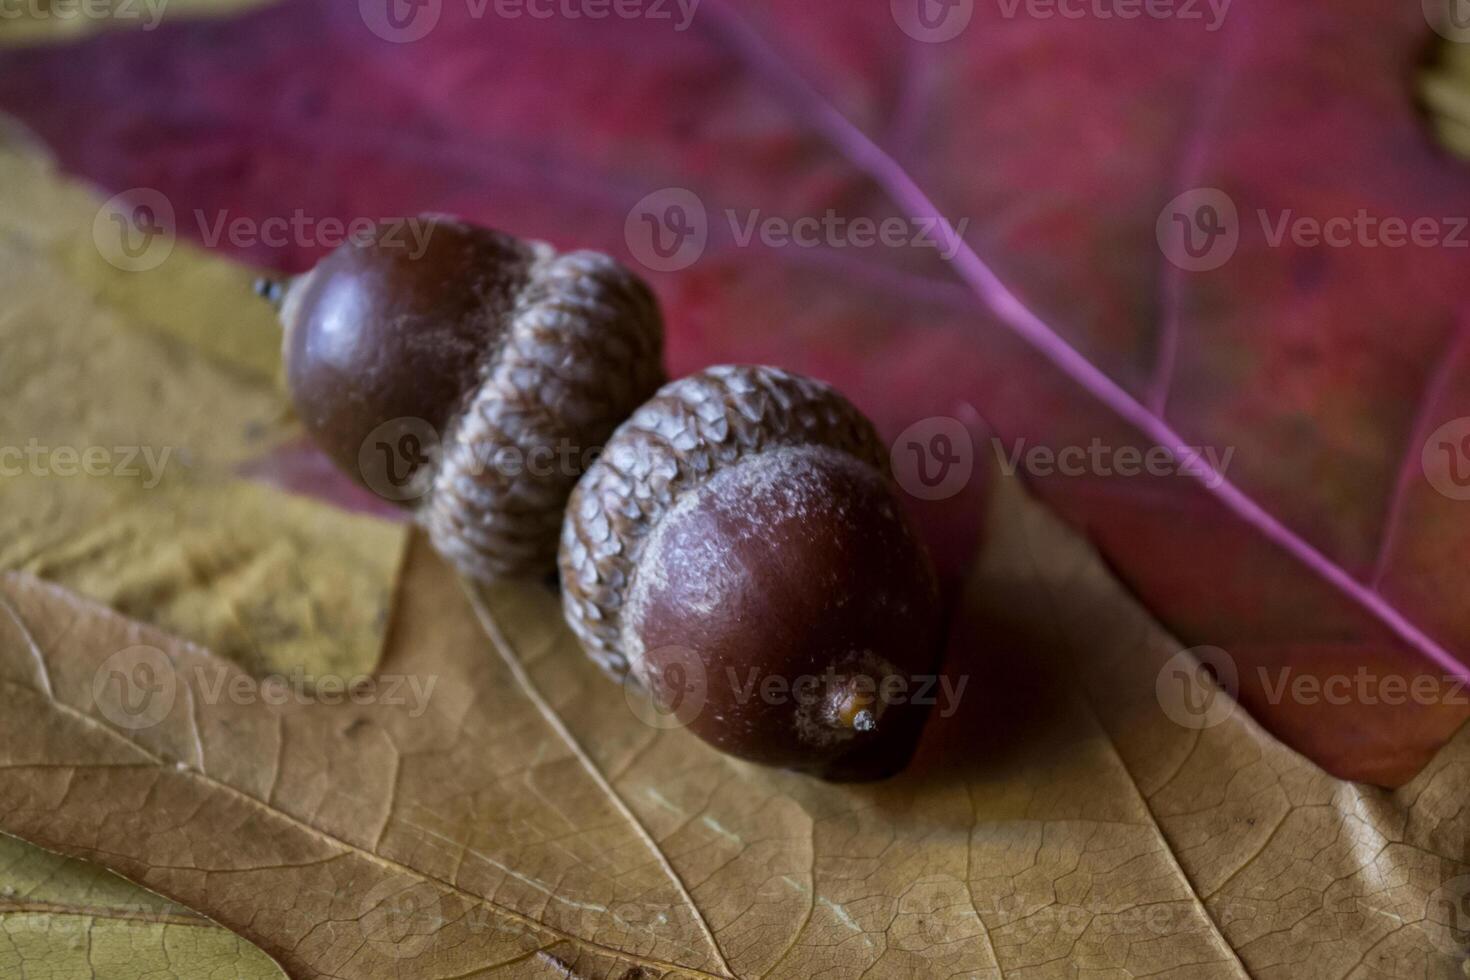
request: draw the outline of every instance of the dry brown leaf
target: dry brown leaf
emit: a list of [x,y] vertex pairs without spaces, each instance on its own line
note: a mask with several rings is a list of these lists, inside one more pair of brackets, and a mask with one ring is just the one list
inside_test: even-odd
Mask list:
[[[642,844],[595,785],[578,786],[575,771],[539,795],[532,780],[557,771],[566,761],[517,710],[523,700],[500,664],[485,657],[486,644],[449,573],[421,553],[407,584],[390,656],[382,666],[383,697],[369,705],[275,707],[228,693],[249,678],[231,663],[75,600],[61,590],[18,576],[7,579],[11,620],[2,623],[7,659],[0,672],[17,708],[5,717],[6,798],[18,823],[5,826],[41,844],[98,860],[249,935],[264,928],[280,961],[302,975],[373,976],[416,968],[439,973],[527,957],[583,934],[603,936],[618,914],[573,896],[609,881],[602,869],[577,870],[572,855],[597,865],[605,851],[615,861]],[[160,675],[172,696],[156,727],[116,730],[93,698],[93,679],[100,664],[83,653],[123,650],[140,644],[167,651],[174,673]],[[619,869],[620,886],[682,921],[680,896],[655,865],[643,871]],[[566,841],[535,842],[578,804],[590,823]],[[643,958],[688,957],[683,929],[653,938]],[[493,850],[524,841],[518,869],[480,862],[478,846]],[[386,687],[394,676],[435,681],[424,717],[410,685],[395,694]],[[386,940],[399,920],[386,910],[421,904],[405,921],[409,936]],[[54,834],[26,820],[49,810]],[[565,865],[557,876],[532,862],[537,857]],[[637,947],[632,925],[616,940]],[[94,845],[78,849],[71,834],[82,833]],[[397,693],[413,704],[383,704]],[[103,672],[103,697],[114,691]],[[122,717],[120,701],[106,709]],[[64,642],[66,658],[51,656]]]
[[[975,684],[951,719],[938,719],[914,768],[898,779],[871,786],[834,786],[725,759],[685,733],[649,728],[572,644],[550,592],[537,586],[498,586],[477,599],[490,648],[448,571],[418,542],[410,554],[382,675],[435,683],[426,703],[349,705],[236,703],[208,692],[236,669],[223,660],[21,575],[5,578],[0,616],[0,678],[10,710],[0,720],[0,828],[109,867],[236,930],[277,958],[294,976],[437,977],[485,974],[619,976],[672,972],[746,976],[1456,977],[1466,956],[1451,912],[1467,867],[1462,797],[1470,743],[1463,735],[1413,784],[1394,794],[1333,781],[1236,714],[1202,733],[1174,726],[1154,701],[1153,677],[1177,648],[1107,575],[1089,549],[1008,486],[997,498],[993,541],[969,595],[987,637],[969,637],[949,668]],[[110,720],[127,685],[92,686],[106,658],[141,643],[160,649],[155,685],[175,692],[157,726],[131,730]],[[1066,676],[1085,667],[1087,699]]]

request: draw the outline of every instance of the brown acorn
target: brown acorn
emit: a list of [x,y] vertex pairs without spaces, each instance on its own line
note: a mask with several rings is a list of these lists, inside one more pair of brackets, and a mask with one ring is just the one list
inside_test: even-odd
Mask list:
[[887,453],[870,423],[842,396],[822,383],[768,367],[720,366],[668,384],[617,430],[572,493],[559,555],[565,616],[586,650],[613,678],[638,683],[690,730],[722,750],[755,762],[812,772],[835,780],[885,776],[907,763],[926,713],[914,695],[938,668],[942,638],[936,578],[928,556],[903,515],[885,470]]
[[383,224],[329,253],[311,271],[284,284],[264,282],[257,289],[280,309],[287,385],[298,415],[310,436],[345,471],[373,491],[412,509],[438,548],[461,572],[480,580],[542,573],[552,569],[563,507],[585,464],[620,422],[661,384],[662,324],[655,300],[640,278],[606,255],[585,251],[558,254],[546,243],[523,241],[446,216],[429,215]]

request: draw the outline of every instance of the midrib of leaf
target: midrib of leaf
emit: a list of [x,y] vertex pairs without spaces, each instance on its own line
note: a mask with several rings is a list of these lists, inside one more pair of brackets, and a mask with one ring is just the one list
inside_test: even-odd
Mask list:
[[1187,449],[1187,442],[1162,415],[1155,413],[1065,340],[1020,300],[963,238],[917,182],[884,148],[848,118],[725,0],[707,0],[703,23],[713,25],[715,35],[746,61],[755,76],[764,79],[847,160],[870,178],[909,214],[933,221],[942,232],[948,263],[1001,323],[1071,380],[1155,444],[1181,459],[1181,470],[1240,519],[1368,613],[1409,646],[1459,680],[1470,682],[1470,665],[1461,662],[1370,585],[1364,583],[1261,506],[1200,454]]
[[151,912],[96,906],[76,906],[53,902],[0,902],[0,916],[9,915],[42,914],[57,916],[66,916],[201,928],[217,928],[216,923],[202,916]]
[[[39,668],[39,679],[45,690],[32,690],[33,694],[43,697],[52,708],[82,727],[97,731],[137,752],[144,760],[132,765],[156,770],[204,783],[209,788],[257,808],[286,823],[298,832],[340,848],[343,854],[351,854],[394,873],[434,885],[471,903],[488,909],[536,933],[544,934],[596,953],[635,964],[710,980],[731,980],[734,974],[719,975],[605,946],[546,924],[532,917],[414,868],[370,851],[310,824],[198,769],[191,767],[183,770],[97,719],[57,699],[51,687],[45,656],[29,627],[8,599],[0,594],[0,606],[20,631]],[[50,584],[34,580],[39,588],[56,591]],[[23,576],[8,572],[3,579],[20,580]],[[68,765],[69,769],[90,768],[82,765]],[[172,654],[165,650],[172,664]]]
[[568,747],[590,777],[657,859],[662,869],[674,885],[701,929],[719,966],[727,978],[735,977],[705,917],[674,867],[647,829],[631,810],[542,695],[529,675],[483,597],[471,585],[464,588],[469,602],[489,638],[524,694],[536,708],[548,725]]
[[[1144,792],[1127,760],[1118,750],[1096,710],[1086,685],[1079,685],[1079,699],[1095,729],[1103,734],[1108,753],[1126,777],[1126,782],[1143,812],[1147,815],[1167,855],[1171,865],[1188,887],[1197,904],[1212,927],[1221,947],[1228,951],[1243,977],[1252,977],[1237,951],[1223,933],[1220,924],[1210,910],[1206,897],[1200,895],[1193,878],[1188,874],[1169,836],[1158,819],[1148,797]],[[1063,631],[1060,624],[1066,621],[1061,600],[1052,584],[1045,576],[1034,575],[1035,580],[1041,582],[1041,598],[1052,607],[1053,615],[1042,620],[1050,632],[1060,635]],[[1196,738],[1176,773],[1186,764],[1198,743],[1198,730]],[[1025,533],[1029,526],[1023,521],[1016,525]],[[1026,549],[1026,555],[1035,555],[1035,547]]]

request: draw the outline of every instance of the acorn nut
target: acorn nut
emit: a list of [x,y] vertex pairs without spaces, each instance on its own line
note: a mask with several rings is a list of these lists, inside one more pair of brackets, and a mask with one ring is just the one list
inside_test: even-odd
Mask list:
[[559,554],[565,616],[587,652],[614,678],[646,687],[654,702],[707,742],[744,759],[840,779],[877,778],[901,768],[911,755],[926,713],[912,695],[938,667],[942,641],[937,583],[930,560],[899,506],[885,470],[888,453],[869,422],[841,395],[822,383],[770,367],[720,366],[666,385],[617,430],[571,494]]
[[312,270],[285,283],[262,281],[256,289],[279,307],[286,379],[297,413],[310,436],[342,469],[377,493],[411,508],[438,548],[463,574],[482,580],[550,571],[565,502],[588,458],[624,418],[662,383],[662,324],[656,301],[641,279],[608,256],[584,250],[560,254],[543,242],[528,242],[443,215],[383,223],[325,256]]

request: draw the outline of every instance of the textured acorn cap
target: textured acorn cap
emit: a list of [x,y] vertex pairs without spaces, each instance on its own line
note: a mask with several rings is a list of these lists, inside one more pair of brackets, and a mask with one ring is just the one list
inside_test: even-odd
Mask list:
[[[445,441],[443,457],[421,519],[437,548],[466,572],[481,579],[551,570],[565,505],[587,461],[622,420],[662,382],[662,327],[657,305],[643,281],[608,256],[580,250],[534,262],[509,314],[507,332],[483,379]],[[511,445],[528,465],[514,472],[499,466],[487,454]],[[535,464],[537,448],[554,450],[550,465]]]
[[881,473],[888,455],[870,422],[840,394],[823,383],[771,367],[725,365],[667,384],[612,435],[601,456],[575,488],[567,509],[559,555],[565,617],[589,655],[613,677],[621,680],[632,670],[637,678],[642,652],[636,636],[624,628],[630,589],[647,540],[684,494],[706,483],[717,471],[785,446],[823,448],[845,454]]
[[429,228],[423,255],[405,255],[402,244],[388,244],[385,224],[372,238],[344,244],[281,296],[288,384],[302,421],[315,440],[347,471],[379,493],[364,473],[363,445],[385,425],[420,425],[431,433],[421,489],[402,503],[413,509],[437,548],[463,573],[479,580],[540,574],[553,568],[563,507],[586,462],[621,421],[662,382],[662,323],[654,296],[636,275],[608,256],[586,251],[558,254],[547,243],[527,242],[442,215],[420,217]]

